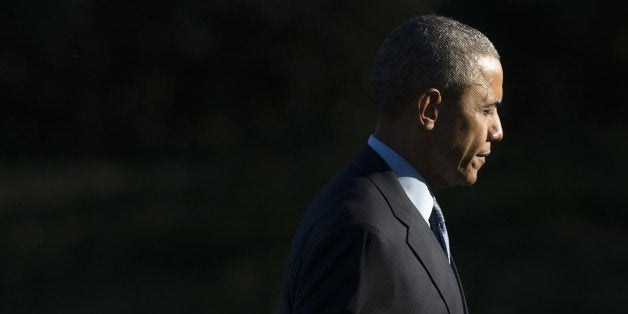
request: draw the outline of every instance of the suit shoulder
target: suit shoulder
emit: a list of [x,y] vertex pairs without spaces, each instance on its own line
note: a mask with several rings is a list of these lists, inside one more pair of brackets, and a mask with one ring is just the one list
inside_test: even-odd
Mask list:
[[353,164],[349,164],[346,168],[326,184],[316,197],[312,201],[309,206],[305,218],[309,215],[318,216],[337,216],[341,223],[348,222],[363,222],[371,225],[375,225],[373,219],[378,220],[370,216],[378,214],[390,213],[389,206],[381,191],[377,187],[366,175],[358,170]]
[[295,240],[300,241],[302,245],[308,246],[313,245],[341,226],[353,225],[370,226],[378,229],[385,230],[398,224],[385,197],[375,184],[352,164],[350,164],[325,185],[321,191],[311,202],[297,229]]

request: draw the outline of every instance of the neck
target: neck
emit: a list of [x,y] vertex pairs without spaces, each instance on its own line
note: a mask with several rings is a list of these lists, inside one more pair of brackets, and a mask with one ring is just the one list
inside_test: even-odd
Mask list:
[[396,152],[402,157],[423,176],[432,190],[437,191],[445,187],[444,182],[435,178],[429,166],[429,161],[428,157],[430,152],[429,143],[423,134],[421,134],[419,129],[406,128],[398,127],[402,124],[397,121],[393,123],[388,123],[380,121],[379,120],[373,135]]
[[417,168],[413,161],[412,150],[410,149],[412,140],[412,136],[408,134],[410,132],[404,132],[398,127],[393,124],[378,122],[377,126],[374,133],[375,137],[376,137],[399,154],[405,159],[414,167]]

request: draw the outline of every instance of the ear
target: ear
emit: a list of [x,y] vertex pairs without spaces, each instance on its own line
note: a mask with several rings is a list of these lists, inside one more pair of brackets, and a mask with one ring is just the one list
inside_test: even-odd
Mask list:
[[419,96],[416,101],[417,113],[417,122],[427,131],[431,131],[435,126],[439,113],[440,105],[442,101],[442,96],[439,90],[434,88],[430,88]]

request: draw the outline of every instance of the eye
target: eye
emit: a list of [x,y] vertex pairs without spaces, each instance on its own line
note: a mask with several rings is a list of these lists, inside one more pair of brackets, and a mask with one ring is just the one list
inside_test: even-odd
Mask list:
[[478,108],[482,113],[482,114],[486,116],[495,115],[497,114],[497,108],[501,106],[501,102],[494,102],[492,103],[484,104],[478,107]]

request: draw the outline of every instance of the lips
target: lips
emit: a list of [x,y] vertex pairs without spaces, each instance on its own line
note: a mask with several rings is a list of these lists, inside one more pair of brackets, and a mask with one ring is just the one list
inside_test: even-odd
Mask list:
[[476,156],[481,157],[485,157],[489,156],[490,152],[490,151],[486,152],[481,152],[477,154],[476,155]]

